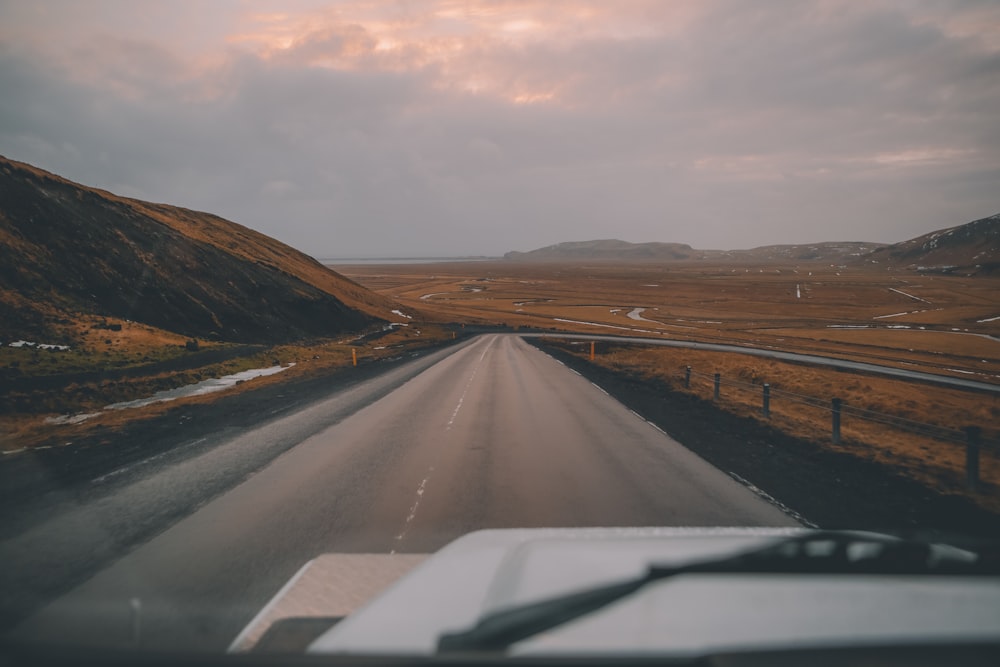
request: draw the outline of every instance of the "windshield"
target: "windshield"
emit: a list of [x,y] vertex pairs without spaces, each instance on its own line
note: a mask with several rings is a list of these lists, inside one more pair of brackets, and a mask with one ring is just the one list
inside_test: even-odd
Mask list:
[[[494,613],[634,579],[649,569],[724,559],[808,530],[861,530],[993,555],[1000,530],[1000,145],[1000,9],[994,2],[574,2],[146,1],[0,2],[0,516],[0,645],[207,653],[247,651],[281,618],[311,618],[297,645],[375,654],[431,646]],[[760,571],[728,585],[685,571],[536,639],[570,653],[630,627],[621,645],[665,653],[748,645],[785,646],[822,624],[816,642],[913,641],[918,634],[979,640],[1000,611],[996,571],[922,589],[922,571],[869,587],[806,590],[808,576],[775,587],[770,612]],[[698,629],[724,604],[733,632]],[[961,604],[982,611],[975,624],[960,615],[934,625]],[[528,529],[592,529],[610,532],[546,533]]]

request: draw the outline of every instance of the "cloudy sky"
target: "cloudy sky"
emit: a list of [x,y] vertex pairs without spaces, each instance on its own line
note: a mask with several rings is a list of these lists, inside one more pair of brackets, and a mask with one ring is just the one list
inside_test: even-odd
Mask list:
[[498,254],[569,240],[612,238],[684,242],[705,249],[830,240],[896,241],[1000,212],[1000,4],[994,0],[587,1],[223,0],[0,0],[0,154],[118,193],[210,211],[267,233],[318,257]]

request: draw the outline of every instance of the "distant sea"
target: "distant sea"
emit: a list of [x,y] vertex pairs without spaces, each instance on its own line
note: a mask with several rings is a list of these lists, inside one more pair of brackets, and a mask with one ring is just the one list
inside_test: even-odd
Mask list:
[[466,262],[487,261],[501,259],[501,257],[491,257],[477,256],[475,257],[426,257],[404,258],[395,257],[383,258],[317,258],[319,262],[325,265],[368,265],[391,264],[422,264],[452,262]]

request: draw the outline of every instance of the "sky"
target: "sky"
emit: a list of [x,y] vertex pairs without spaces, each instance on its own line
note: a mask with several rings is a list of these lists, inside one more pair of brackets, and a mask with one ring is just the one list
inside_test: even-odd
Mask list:
[[115,193],[215,213],[279,239],[316,257],[491,256],[567,241],[610,238],[687,243],[697,248],[736,249],[768,244],[843,241],[895,242],[1000,212],[1000,3],[995,0],[768,0],[465,1],[169,0],[0,0],[0,154]]

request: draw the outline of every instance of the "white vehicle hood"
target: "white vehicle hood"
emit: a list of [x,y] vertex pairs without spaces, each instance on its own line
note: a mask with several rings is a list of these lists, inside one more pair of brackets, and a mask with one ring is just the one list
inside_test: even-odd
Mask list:
[[[730,575],[685,575],[649,584],[637,592],[598,611],[511,646],[511,655],[573,654],[692,654],[729,649],[946,640],[997,640],[1000,635],[1000,579],[977,577]],[[468,629],[482,616],[502,609],[643,575],[649,564],[678,565],[691,561],[723,557],[798,533],[799,529],[602,528],[598,529],[527,529],[478,531],[460,538],[421,563],[383,593],[355,611],[312,643],[309,653],[433,655],[440,635]]]

